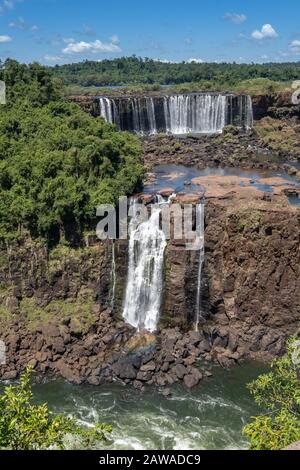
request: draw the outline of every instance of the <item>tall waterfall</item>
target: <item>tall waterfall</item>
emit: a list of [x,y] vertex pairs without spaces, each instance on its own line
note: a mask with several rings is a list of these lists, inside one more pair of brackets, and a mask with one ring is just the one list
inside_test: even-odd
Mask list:
[[205,247],[204,242],[205,242],[204,233],[204,229],[205,225],[204,221],[205,207],[204,203],[202,203],[197,206],[197,233],[199,244],[199,261],[198,270],[197,285],[196,306],[195,330],[198,331],[200,321],[202,317],[201,306],[201,291],[202,271],[204,260],[205,251]]
[[247,130],[250,130],[252,128],[254,119],[253,108],[252,102],[252,98],[248,95],[246,98],[247,102],[246,107],[246,113],[245,126]]
[[221,132],[225,126],[226,114],[226,105],[227,101],[225,95],[220,95],[201,94],[197,95],[177,95],[164,98],[164,109],[165,111],[167,132],[173,134],[202,133],[217,133]]
[[253,118],[252,101],[250,96],[242,95],[208,93],[182,94],[183,95],[129,97],[111,98],[103,97],[99,98],[99,113],[107,122],[116,124],[120,130],[133,131],[142,135],[151,134],[162,132],[173,134],[202,133],[220,133],[226,125],[232,124],[245,129],[252,128]]
[[139,223],[138,212],[135,201],[131,208],[133,213],[129,229],[130,234],[129,249],[129,262],[127,283],[123,316],[126,321],[140,331],[145,330],[152,332],[156,330],[160,312],[163,284],[163,276],[164,252],[167,244],[165,234],[160,228],[159,224],[160,220],[161,208],[159,204],[153,206],[151,215],[147,221]]
[[111,100],[107,98],[103,97],[105,98],[99,98],[100,108],[100,116],[104,118],[108,123],[114,123],[113,114],[113,100]]

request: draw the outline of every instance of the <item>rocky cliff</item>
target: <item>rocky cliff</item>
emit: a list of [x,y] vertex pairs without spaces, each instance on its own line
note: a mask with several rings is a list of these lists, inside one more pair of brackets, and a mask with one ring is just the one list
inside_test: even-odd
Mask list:
[[[290,92],[274,93],[270,92],[270,94],[258,94],[252,97],[254,119],[257,120],[269,116],[273,118],[290,118],[295,117],[300,119],[300,105],[294,105],[292,101],[292,91]],[[99,106],[97,100],[94,96],[84,95],[75,95],[68,97],[68,100],[78,104],[87,112],[95,116],[99,116]],[[160,91],[150,94],[157,97],[161,95]],[[129,96],[135,96],[133,93]],[[114,94],[113,96],[119,96]],[[120,96],[122,96],[121,91]]]
[[[198,253],[187,251],[181,242],[171,240],[167,246],[165,266],[165,291],[160,326],[161,330],[157,338],[137,339],[132,328],[124,324],[121,318],[122,304],[127,272],[127,242],[116,242],[116,267],[117,285],[114,311],[110,311],[112,255],[110,243],[101,243],[89,236],[85,248],[71,249],[61,246],[50,252],[45,247],[27,240],[9,248],[2,246],[0,260],[1,338],[8,346],[8,366],[0,368],[3,378],[14,378],[29,362],[40,370],[59,374],[78,383],[87,380],[91,383],[100,383],[100,378],[116,376],[128,381],[164,383],[163,363],[167,375],[173,360],[167,361],[161,352],[164,348],[174,355],[173,367],[183,364],[187,371],[181,377],[197,375],[191,366],[199,354],[206,360],[216,360],[225,367],[245,358],[268,359],[283,352],[286,338],[297,330],[300,314],[300,215],[298,210],[288,205],[281,196],[266,197],[262,192],[250,203],[247,195],[212,198],[207,201],[205,214],[205,264],[202,282],[202,320],[199,333],[195,333],[192,340],[189,331],[194,321],[198,263]],[[127,378],[123,372],[124,352],[149,348],[149,341],[154,347],[148,369],[140,356],[139,368],[126,361]],[[164,344],[170,336],[174,336],[171,347]],[[139,369],[142,380],[136,380]]]

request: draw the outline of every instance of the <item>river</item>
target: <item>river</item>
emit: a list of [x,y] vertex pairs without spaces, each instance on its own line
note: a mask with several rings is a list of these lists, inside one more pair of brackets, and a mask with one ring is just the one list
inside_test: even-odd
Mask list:
[[218,367],[213,367],[213,378],[204,380],[197,388],[190,391],[179,385],[172,388],[172,398],[164,398],[157,389],[149,388],[143,393],[117,383],[107,384],[100,387],[84,386],[74,386],[62,381],[55,381],[33,386],[34,394],[38,402],[48,402],[53,411],[77,417],[82,424],[90,425],[98,421],[112,423],[113,431],[110,442],[103,444],[103,449],[128,450],[197,450],[230,449],[248,449],[247,439],[242,434],[242,429],[252,416],[260,412],[246,388],[247,383],[258,376],[264,370],[261,365],[250,363],[226,371]]

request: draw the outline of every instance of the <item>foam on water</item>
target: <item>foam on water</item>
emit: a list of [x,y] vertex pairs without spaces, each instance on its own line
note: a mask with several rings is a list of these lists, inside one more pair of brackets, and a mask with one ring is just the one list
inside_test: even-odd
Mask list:
[[214,378],[201,383],[198,388],[188,391],[179,385],[172,388],[173,396],[167,400],[153,388],[147,389],[144,394],[127,387],[122,386],[115,383],[97,387],[83,386],[75,387],[63,382],[54,382],[34,387],[34,392],[41,402],[48,401],[52,409],[57,412],[63,412],[80,420],[83,425],[91,426],[97,422],[108,422],[114,427],[110,442],[101,443],[99,448],[124,450],[129,449],[159,450],[172,449],[184,450],[221,449],[247,449],[248,443],[242,433],[242,427],[259,411],[246,389],[246,384],[263,371],[256,365],[245,365],[228,372],[220,369],[213,370]]

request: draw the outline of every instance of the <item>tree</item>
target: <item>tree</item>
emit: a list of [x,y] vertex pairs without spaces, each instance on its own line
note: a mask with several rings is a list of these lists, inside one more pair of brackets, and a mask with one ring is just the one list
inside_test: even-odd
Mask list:
[[76,448],[90,449],[94,448],[100,441],[105,440],[107,436],[112,430],[111,426],[104,424],[98,424],[90,429],[86,429],[79,426],[74,419],[68,418],[62,415],[54,415],[49,409],[47,404],[37,405],[33,403],[33,396],[30,381],[33,370],[29,367],[20,380],[20,384],[6,387],[2,395],[0,395],[0,449],[15,450],[39,450],[52,448],[53,449],[63,450],[67,448],[67,443],[71,436],[72,440],[76,442]]
[[275,360],[272,364],[270,373],[259,376],[258,379],[249,385],[250,391],[258,404],[264,406],[268,411],[268,413],[254,418],[252,423],[248,424],[244,429],[244,433],[250,440],[252,450],[280,450],[295,442],[300,440],[300,339],[293,338],[288,342],[286,355],[282,358]]
[[60,237],[73,245],[79,243],[85,230],[90,230],[96,226],[96,207],[103,203],[116,203],[120,195],[132,194],[140,184],[143,174],[140,143],[136,136],[118,132],[115,127],[84,112],[79,106],[60,99],[56,92],[56,87],[48,70],[36,64],[29,66],[19,64],[15,61],[6,61],[0,72],[0,77],[5,78],[10,95],[7,105],[1,108],[0,123],[0,239],[13,240],[29,232],[32,238],[43,238],[51,246],[59,242]]

